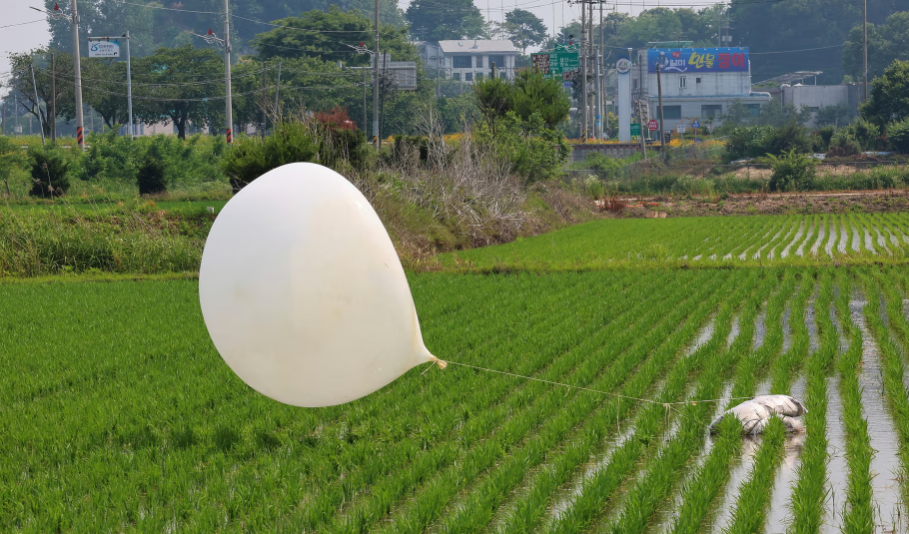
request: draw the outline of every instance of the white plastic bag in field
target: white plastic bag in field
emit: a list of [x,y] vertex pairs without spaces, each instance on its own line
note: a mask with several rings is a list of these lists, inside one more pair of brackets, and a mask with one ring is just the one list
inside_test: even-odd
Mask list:
[[230,368],[254,389],[280,402],[305,407],[329,406],[348,402],[380,389],[416,365],[436,360],[424,346],[410,289],[396,251],[382,223],[365,197],[345,177],[316,164],[294,163],[270,171],[240,191],[220,212],[208,236],[201,264],[199,286],[203,317],[215,346]]
[[728,415],[734,415],[742,424],[744,434],[759,434],[763,432],[766,426],[773,417],[781,419],[787,432],[802,432],[806,429],[799,417],[808,411],[799,400],[787,395],[762,395],[753,398],[725,411],[711,424],[710,429],[714,432],[722,420]]

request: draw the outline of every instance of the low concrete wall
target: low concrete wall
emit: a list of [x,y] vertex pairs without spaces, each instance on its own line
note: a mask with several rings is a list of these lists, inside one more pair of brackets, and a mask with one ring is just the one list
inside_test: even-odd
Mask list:
[[[591,153],[601,153],[613,158],[624,158],[640,152],[642,146],[638,143],[608,144],[576,144],[572,145],[572,162],[582,161]],[[648,151],[653,150],[659,150],[660,146],[647,145]]]

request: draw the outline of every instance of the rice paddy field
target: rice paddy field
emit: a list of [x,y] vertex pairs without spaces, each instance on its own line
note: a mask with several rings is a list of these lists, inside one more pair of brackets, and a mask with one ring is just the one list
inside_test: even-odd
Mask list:
[[[352,403],[319,410],[280,405],[252,391],[222,362],[205,331],[194,279],[94,282],[6,280],[0,290],[0,532],[25,533],[299,533],[303,532],[380,533],[731,533],[906,532],[909,453],[909,307],[909,272],[900,262],[909,237],[904,215],[795,216],[600,222],[441,260],[480,266],[513,265],[508,273],[429,272],[409,275],[427,346],[442,359],[542,379],[537,381],[455,365],[414,369],[382,390]],[[807,403],[806,434],[791,435],[773,423],[765,435],[745,438],[729,420],[712,436],[706,426],[724,409],[760,393],[789,393]],[[660,265],[639,250],[650,247],[665,251]]]
[[699,217],[668,219],[626,219],[594,221],[551,233],[503,245],[448,254],[441,257],[444,265],[486,269],[491,268],[570,269],[649,264],[658,265],[762,266],[767,265],[825,265],[831,263],[859,263],[903,261],[909,257],[909,213],[846,213],[779,216]]

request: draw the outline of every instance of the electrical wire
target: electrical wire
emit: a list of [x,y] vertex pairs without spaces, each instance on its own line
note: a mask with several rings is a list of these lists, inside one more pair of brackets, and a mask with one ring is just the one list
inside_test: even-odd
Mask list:
[[[137,95],[133,95],[133,100],[140,100],[158,102],[203,102],[224,100],[227,96],[214,96],[194,98],[162,98]],[[342,89],[362,87],[363,83],[335,86],[296,86],[280,85],[281,89],[286,90],[321,90]],[[276,84],[242,93],[234,93],[231,97],[239,97],[251,95],[276,88]],[[94,88],[91,90],[122,97],[127,97],[127,93],[121,93]]]
[[0,26],[0,29],[24,25],[31,24],[39,22],[46,22],[46,19],[39,19],[41,20],[36,20],[32,21],[19,23]]

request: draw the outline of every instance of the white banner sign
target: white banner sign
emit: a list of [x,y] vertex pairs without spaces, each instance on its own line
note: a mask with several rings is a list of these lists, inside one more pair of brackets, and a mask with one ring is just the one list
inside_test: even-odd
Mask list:
[[686,130],[686,126],[683,124],[678,124],[676,128],[678,133],[680,134],[684,134]]
[[119,42],[115,41],[93,41],[89,43],[88,57],[111,58],[120,57],[120,49]]

